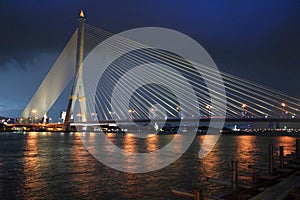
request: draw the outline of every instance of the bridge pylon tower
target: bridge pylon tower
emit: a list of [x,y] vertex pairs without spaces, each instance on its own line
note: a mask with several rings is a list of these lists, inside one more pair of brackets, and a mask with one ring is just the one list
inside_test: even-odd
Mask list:
[[85,93],[84,88],[82,76],[83,70],[83,61],[84,49],[85,27],[85,19],[83,10],[80,11],[79,22],[78,32],[77,45],[77,54],[76,58],[75,75],[75,79],[72,88],[71,93],[68,104],[65,120],[64,125],[66,130],[68,128],[71,121],[71,117],[74,107],[76,100],[78,99],[80,106],[80,111],[81,119],[82,123],[87,121],[86,117],[86,113],[87,109]]

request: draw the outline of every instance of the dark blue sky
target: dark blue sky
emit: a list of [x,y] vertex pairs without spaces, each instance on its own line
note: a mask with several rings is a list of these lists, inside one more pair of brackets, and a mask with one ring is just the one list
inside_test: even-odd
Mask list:
[[[78,0],[66,1],[60,0],[44,1],[28,0],[24,1],[8,0],[0,2],[1,29],[0,34],[0,82],[1,86],[0,105],[0,115],[15,117],[19,115],[34,93],[77,26],[77,18],[80,9],[85,9],[87,23],[115,33],[137,27],[153,26],[170,28],[184,33],[197,40],[211,55],[221,70],[273,88],[281,90],[292,96],[300,97],[300,49],[300,42],[299,38],[300,32],[300,1],[294,0],[270,1],[266,0],[238,1],[168,1],[112,0],[100,1]],[[66,107],[69,90],[60,99],[54,109],[53,114]]]

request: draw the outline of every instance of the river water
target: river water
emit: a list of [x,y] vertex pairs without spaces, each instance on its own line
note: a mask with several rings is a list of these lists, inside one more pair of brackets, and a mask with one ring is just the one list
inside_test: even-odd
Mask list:
[[[31,132],[27,133],[0,133],[0,199],[182,199],[173,195],[168,190],[169,186],[192,191],[193,187],[200,186],[207,195],[214,195],[226,189],[218,185],[213,185],[206,182],[205,176],[219,178],[229,178],[230,160],[239,160],[239,170],[243,172],[249,171],[247,165],[265,162],[267,158],[268,144],[274,144],[274,149],[277,153],[280,146],[284,146],[284,153],[288,154],[295,150],[295,141],[296,137],[286,136],[239,136],[225,135],[221,136],[212,151],[204,159],[199,159],[198,152],[204,136],[197,136],[185,154],[172,164],[162,169],[152,172],[141,174],[133,174],[117,171],[106,166],[89,154],[82,143],[77,133],[55,133]],[[123,136],[111,136],[110,139],[116,144],[129,151],[137,151],[137,146],[142,145],[151,150],[156,150],[171,140],[173,136],[169,135],[156,135],[141,144],[132,136],[127,135]],[[247,181],[247,177],[240,176],[242,180]]]

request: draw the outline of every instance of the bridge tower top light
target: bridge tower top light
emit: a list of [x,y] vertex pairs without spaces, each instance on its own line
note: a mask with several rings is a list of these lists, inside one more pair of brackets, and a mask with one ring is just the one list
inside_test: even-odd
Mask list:
[[81,10],[79,16],[81,17],[79,18],[84,18],[84,12],[85,11]]

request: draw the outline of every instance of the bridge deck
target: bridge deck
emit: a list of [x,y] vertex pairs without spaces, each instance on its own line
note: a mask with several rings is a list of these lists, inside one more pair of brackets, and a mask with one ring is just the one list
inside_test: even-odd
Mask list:
[[[117,123],[136,122],[162,122],[166,121],[171,122],[198,122],[196,121],[204,122],[208,122],[212,120],[217,121],[223,121],[224,119],[224,118],[203,118],[199,119],[193,118],[183,118],[185,119],[177,118],[168,118],[167,120],[163,119],[151,119],[153,120],[147,119],[137,119],[129,120],[131,119],[125,120],[99,120],[98,123],[112,123],[119,122]],[[293,122],[300,123],[300,118],[225,118],[225,121],[226,122]],[[92,122],[80,122],[80,124],[89,124]]]

